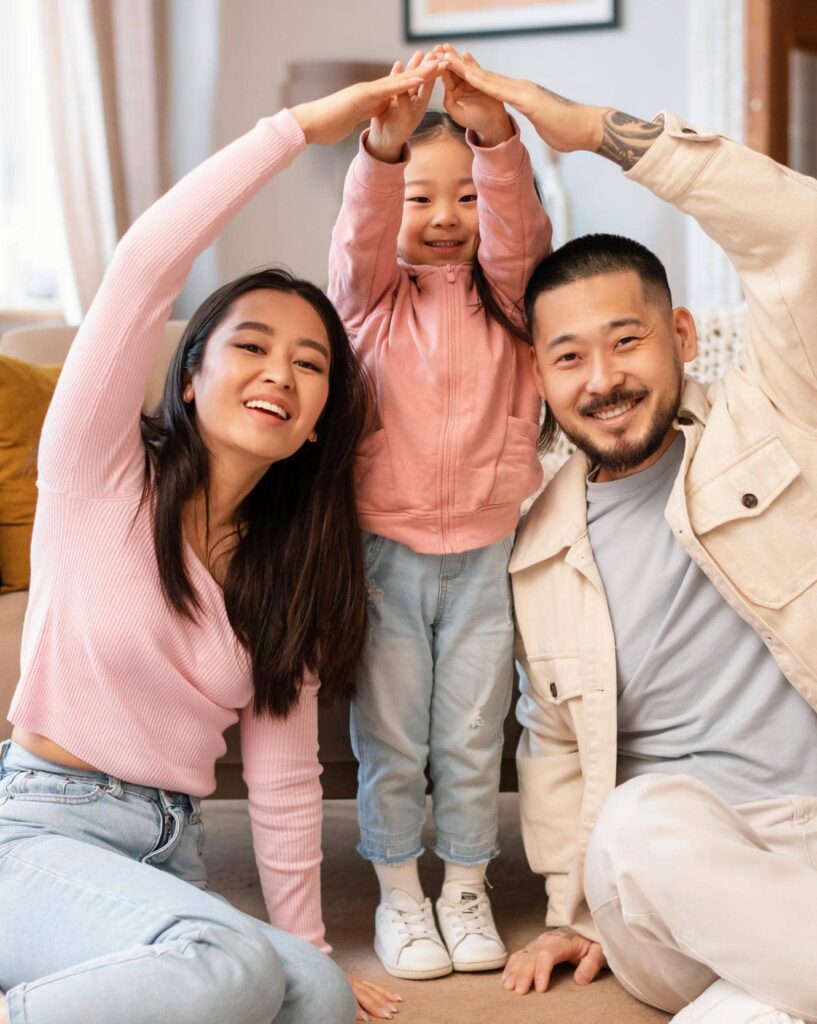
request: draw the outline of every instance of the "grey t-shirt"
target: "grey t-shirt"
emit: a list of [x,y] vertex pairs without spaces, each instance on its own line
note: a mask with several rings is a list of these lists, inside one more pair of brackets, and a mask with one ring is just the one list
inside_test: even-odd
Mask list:
[[663,514],[684,454],[681,434],[659,461],[644,471],[616,481],[587,484],[587,515],[590,541],[608,601],[616,643],[618,686],[618,784],[646,772],[686,773],[701,780],[732,805],[788,795],[817,795],[817,715],[783,675],[756,632],[733,611],[675,538]]

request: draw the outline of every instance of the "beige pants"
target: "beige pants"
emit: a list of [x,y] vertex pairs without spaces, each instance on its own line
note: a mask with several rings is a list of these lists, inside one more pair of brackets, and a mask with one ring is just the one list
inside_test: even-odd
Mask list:
[[808,1021],[817,1021],[817,798],[791,797],[731,807],[703,784],[687,776],[643,775],[617,788],[607,800],[593,832],[586,855],[585,893],[610,966],[622,985],[639,1000],[675,1014],[720,976],[769,1004]]

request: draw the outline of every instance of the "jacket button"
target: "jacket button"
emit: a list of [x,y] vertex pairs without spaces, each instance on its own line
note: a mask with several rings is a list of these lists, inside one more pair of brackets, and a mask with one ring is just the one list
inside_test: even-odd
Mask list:
[[556,686],[555,682],[551,682],[549,687],[552,698],[556,698],[558,694],[557,686]]
[[752,493],[746,493],[741,497],[741,502],[744,507],[748,509],[754,509],[758,504],[758,499],[756,495]]

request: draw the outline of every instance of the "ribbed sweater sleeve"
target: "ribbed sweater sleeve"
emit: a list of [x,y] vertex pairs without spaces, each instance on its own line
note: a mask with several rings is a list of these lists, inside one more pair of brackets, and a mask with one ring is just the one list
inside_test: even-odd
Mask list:
[[510,139],[493,147],[484,148],[477,145],[473,131],[466,132],[466,139],[474,154],[473,175],[476,186],[480,236],[479,260],[492,285],[510,312],[517,312],[532,270],[551,250],[552,224],[536,193],[529,154],[522,142],[517,122],[512,122],[514,133]]
[[328,953],[332,949],[325,942],[321,908],[320,883],[322,801],[318,752],[317,684],[313,681],[305,684],[297,706],[286,720],[255,716],[249,707],[241,712],[243,774],[249,790],[249,810],[259,873],[270,922],[277,927],[302,937]]
[[390,298],[398,282],[397,241],[401,223],[404,199],[404,173],[408,156],[407,146],[400,163],[389,164],[371,157],[365,145],[368,134],[368,128],[361,135],[358,153],[350,165],[345,181],[342,206],[332,234],[329,259],[329,294],[349,332],[356,334],[369,316],[378,309],[390,306]]
[[43,428],[38,462],[40,484],[58,491],[89,496],[123,496],[141,492],[144,468],[139,419],[146,383],[171,308],[196,257],[207,248],[236,213],[278,172],[285,168],[307,144],[300,126],[287,110],[258,122],[255,128],[202,163],[138,218],[119,243],[110,266],[71,347]]

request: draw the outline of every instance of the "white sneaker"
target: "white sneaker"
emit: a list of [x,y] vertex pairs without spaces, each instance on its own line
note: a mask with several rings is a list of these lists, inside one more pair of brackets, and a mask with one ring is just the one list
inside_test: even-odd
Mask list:
[[508,958],[508,953],[495,927],[488,895],[471,891],[454,882],[445,884],[436,905],[437,914],[441,932],[451,957],[454,970],[464,972],[491,970],[503,967]]
[[710,986],[697,998],[672,1019],[671,1024],[804,1024],[801,1018],[796,1018],[757,999],[736,986],[720,978]]
[[421,980],[441,977],[452,973],[452,963],[435,925],[430,901],[427,897],[421,904],[401,889],[392,889],[385,900],[376,909],[374,950],[387,972],[398,978]]

